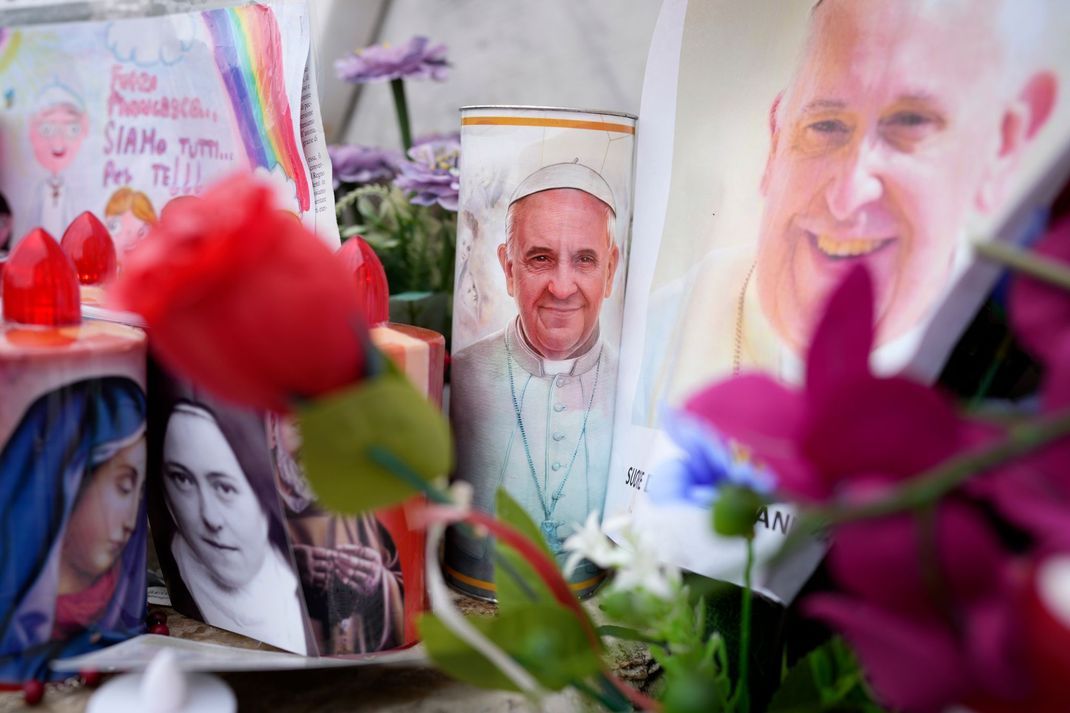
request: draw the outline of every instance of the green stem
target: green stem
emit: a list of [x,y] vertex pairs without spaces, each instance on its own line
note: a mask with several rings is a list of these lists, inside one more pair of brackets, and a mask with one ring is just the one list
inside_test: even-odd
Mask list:
[[1012,333],[1009,330],[1005,335],[998,348],[996,355],[983,376],[977,391],[971,401],[971,406],[976,407],[986,396],[995,378],[1003,364],[1013,343]]
[[347,193],[336,201],[336,217],[341,218],[345,210],[351,206],[355,206],[362,192],[359,187]]
[[[382,446],[374,445],[369,448],[369,458],[374,462],[387,469],[405,483],[417,491],[422,493],[435,503],[450,505],[454,504],[449,495],[431,484],[410,468],[390,450]],[[535,601],[537,596],[530,586],[516,570],[508,560],[503,557],[497,560],[530,600]],[[467,523],[458,523],[457,526],[469,536],[475,536],[475,530]]]
[[1041,257],[1035,253],[1001,242],[993,241],[977,242],[973,247],[977,253],[988,260],[1002,264],[1020,272],[1066,290],[1070,291],[1070,268],[1060,263]]
[[412,146],[412,140],[411,127],[403,80],[399,78],[391,80],[391,87],[403,148],[406,154]]
[[746,541],[747,553],[744,571],[744,583],[740,627],[739,675],[736,692],[737,706],[736,710],[742,713],[749,713],[749,666],[752,608],[752,573],[754,562],[754,548],[753,539],[748,537]]
[[435,503],[453,505],[452,501],[447,494],[430,483],[410,468],[391,451],[383,446],[374,445],[369,448],[368,454],[370,459],[377,464],[389,470],[407,485],[424,494]]
[[859,506],[834,505],[811,510],[805,518],[812,526],[822,527],[865,519],[880,517],[927,506],[975,475],[993,468],[1015,458],[1029,453],[1058,439],[1070,435],[1070,409],[1064,409],[1049,417],[1011,428],[1006,438],[992,446],[955,457],[891,490],[887,498]]
[[570,685],[578,691],[604,708],[609,711],[621,710],[613,705],[615,704],[598,691],[589,685],[581,681],[573,681]]
[[661,646],[668,646],[665,640],[656,638],[648,635],[636,629],[617,625],[606,624],[597,627],[596,632],[601,636],[606,636],[622,640],[639,642]]

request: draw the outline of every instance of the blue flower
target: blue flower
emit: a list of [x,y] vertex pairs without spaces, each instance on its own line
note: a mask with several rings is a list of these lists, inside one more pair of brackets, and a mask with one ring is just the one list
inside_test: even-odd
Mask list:
[[776,481],[772,473],[755,463],[740,445],[725,440],[721,435],[704,423],[682,411],[665,410],[661,421],[666,432],[683,452],[680,456],[660,464],[650,477],[647,492],[656,503],[685,503],[701,507],[709,507],[716,498],[717,490],[725,484],[744,486],[762,494],[768,494],[774,489]]

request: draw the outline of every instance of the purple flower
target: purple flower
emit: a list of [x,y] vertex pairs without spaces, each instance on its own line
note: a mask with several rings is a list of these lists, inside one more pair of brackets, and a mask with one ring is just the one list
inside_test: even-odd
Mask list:
[[425,139],[413,147],[408,151],[409,160],[401,162],[400,173],[394,182],[398,188],[414,194],[410,199],[413,204],[430,206],[437,203],[445,209],[451,211],[458,211],[460,143],[455,137]]
[[335,188],[344,183],[362,185],[371,183],[390,182],[397,175],[402,157],[399,152],[357,145],[330,145],[327,150],[331,161]]
[[667,411],[662,417],[666,432],[684,452],[680,457],[661,464],[649,484],[647,492],[655,502],[667,503],[682,502],[701,507],[709,507],[716,498],[718,487],[727,484],[743,486],[763,494],[771,492],[776,484],[774,476],[751,461],[740,447],[729,443],[703,421],[684,412]]
[[368,47],[336,60],[335,65],[338,78],[351,83],[361,83],[402,79],[431,79],[442,82],[446,77],[446,70],[449,65],[445,57],[447,49],[445,44],[430,45],[427,37],[415,36],[405,44],[394,46],[385,43]]

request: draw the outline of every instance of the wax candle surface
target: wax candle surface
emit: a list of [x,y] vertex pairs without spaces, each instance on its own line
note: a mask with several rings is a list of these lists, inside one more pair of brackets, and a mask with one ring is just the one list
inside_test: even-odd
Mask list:
[[144,628],[147,523],[143,502],[146,451],[145,336],[141,330],[116,324],[92,323],[55,327],[6,323],[0,326],[0,508],[9,515],[0,519],[0,542],[9,543],[0,553],[0,571],[4,571],[4,586],[17,595],[0,600],[0,637],[6,653],[0,660],[0,682],[18,682],[33,678],[63,677],[49,672],[47,659],[81,654],[141,632]]

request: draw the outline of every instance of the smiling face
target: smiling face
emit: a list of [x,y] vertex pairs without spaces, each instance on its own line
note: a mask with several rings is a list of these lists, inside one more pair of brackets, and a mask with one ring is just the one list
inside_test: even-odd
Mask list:
[[577,189],[562,188],[543,191],[524,197],[511,206],[513,229],[512,245],[499,245],[498,255],[506,277],[508,293],[516,299],[524,332],[532,347],[545,358],[558,360],[572,357],[590,338],[596,328],[603,299],[610,296],[620,252],[607,233],[611,212],[607,205],[590,194]]
[[57,104],[45,108],[32,116],[30,123],[30,140],[36,161],[51,174],[55,175],[61,172],[72,162],[88,131],[88,120],[85,114],[71,104]]
[[814,11],[811,40],[792,85],[772,111],[772,146],[762,186],[767,201],[761,227],[757,279],[762,308],[780,334],[800,353],[830,289],[856,264],[865,263],[873,275],[877,292],[878,344],[905,333],[924,316],[948,281],[957,241],[971,211],[987,212],[994,207],[1002,174],[1012,167],[1012,156],[1026,127],[1010,109],[1004,86],[999,44],[989,12],[968,3],[891,2],[826,0]]
[[164,492],[167,504],[179,530],[196,556],[203,562],[219,586],[230,589],[240,587],[250,580],[261,567],[268,550],[268,520],[233,451],[211,414],[199,408],[181,404],[171,415],[165,432],[163,458]]
[[139,219],[131,209],[117,215],[107,216],[106,225],[112,237],[116,252],[121,255],[129,251],[147,235],[151,226],[148,222]]
[[69,520],[62,543],[60,589],[61,594],[82,590],[109,570],[117,561],[136,527],[145,476],[145,442],[143,438],[122,449],[87,475],[88,480],[81,490]]

